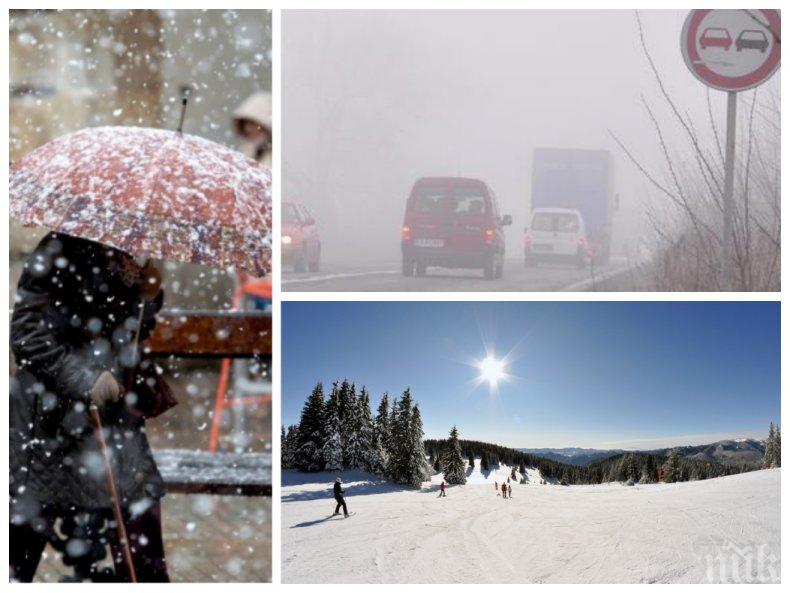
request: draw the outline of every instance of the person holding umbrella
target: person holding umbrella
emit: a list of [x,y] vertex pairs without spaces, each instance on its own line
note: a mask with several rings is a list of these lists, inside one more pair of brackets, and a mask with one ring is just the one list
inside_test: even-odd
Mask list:
[[59,518],[72,536],[63,547],[65,561],[74,565],[78,577],[101,578],[94,566],[110,543],[118,576],[133,582],[168,580],[162,545],[159,502],[164,495],[164,484],[154,462],[145,434],[145,419],[159,415],[175,403],[156,366],[142,355],[138,344],[150,334],[163,299],[158,271],[148,263],[150,258],[222,268],[237,267],[263,278],[271,270],[271,171],[241,154],[203,138],[181,133],[187,99],[183,100],[179,129],[171,131],[139,127],[106,126],[84,129],[52,140],[11,164],[9,187],[9,215],[24,225],[52,230],[31,256],[20,279],[12,320],[11,341],[19,372],[11,381],[10,458],[11,578],[31,581],[46,541],[61,545],[53,526]]
[[52,232],[43,239],[25,265],[19,282],[11,322],[11,348],[19,368],[11,383],[10,419],[11,521],[10,578],[24,582],[31,581],[46,543],[52,541],[55,521],[62,520],[60,531],[66,536],[64,559],[82,578],[99,578],[96,565],[104,556],[103,538],[112,548],[118,576],[125,575],[116,531],[107,528],[114,518],[98,445],[89,415],[91,406],[98,410],[103,427],[102,436],[112,452],[110,459],[138,581],[168,582],[161,528],[160,499],[166,494],[145,434],[145,419],[161,414],[176,403],[152,360],[141,358],[138,343],[147,337],[155,325],[155,315],[164,302],[159,273],[153,265],[139,266],[129,254],[88,240]]

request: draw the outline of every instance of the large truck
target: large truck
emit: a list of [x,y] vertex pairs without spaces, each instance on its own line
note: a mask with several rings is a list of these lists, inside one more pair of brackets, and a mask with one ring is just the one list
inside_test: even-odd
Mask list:
[[613,166],[610,152],[605,150],[564,149],[558,148],[537,148],[534,152],[532,174],[531,209],[542,208],[560,208],[576,210],[581,214],[586,231],[589,250],[595,262],[600,265],[608,263],[610,254],[611,224],[615,201],[613,193]]

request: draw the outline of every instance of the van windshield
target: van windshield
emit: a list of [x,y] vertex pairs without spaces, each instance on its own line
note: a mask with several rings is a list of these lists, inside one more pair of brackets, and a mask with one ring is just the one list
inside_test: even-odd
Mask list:
[[531,227],[533,231],[564,232],[578,232],[579,228],[579,223],[578,216],[574,214],[564,213],[558,213],[538,212],[533,217]]
[[481,216],[486,214],[487,197],[484,190],[478,187],[462,186],[458,187],[432,186],[422,186],[415,189],[410,205],[410,210],[415,213],[443,215],[446,211],[450,216]]

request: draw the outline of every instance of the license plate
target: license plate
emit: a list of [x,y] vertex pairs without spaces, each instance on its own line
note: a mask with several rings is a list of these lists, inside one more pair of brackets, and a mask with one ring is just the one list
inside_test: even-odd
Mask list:
[[420,247],[431,247],[435,248],[444,246],[444,239],[431,239],[423,238],[421,239],[415,239],[415,246]]

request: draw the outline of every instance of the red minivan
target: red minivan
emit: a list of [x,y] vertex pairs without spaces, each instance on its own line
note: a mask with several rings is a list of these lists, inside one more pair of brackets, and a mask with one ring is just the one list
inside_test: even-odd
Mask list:
[[496,196],[486,183],[477,179],[454,177],[430,177],[418,179],[415,183],[408,200],[401,235],[404,276],[425,275],[428,266],[451,268],[482,268],[486,279],[502,278],[505,247],[503,227],[512,224],[512,217],[508,215],[500,216]]

